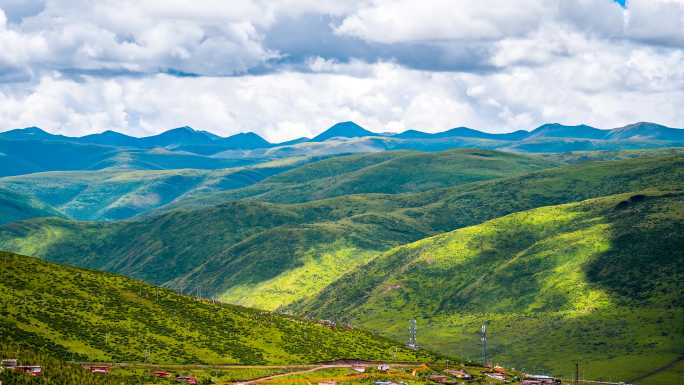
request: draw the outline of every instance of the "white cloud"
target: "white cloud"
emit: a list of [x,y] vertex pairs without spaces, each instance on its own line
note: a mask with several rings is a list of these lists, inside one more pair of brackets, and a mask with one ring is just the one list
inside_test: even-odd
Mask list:
[[[436,131],[462,125],[493,131],[527,129],[544,122],[587,123],[607,128],[639,120],[648,120],[684,127],[684,63],[684,1],[667,0],[631,0],[626,10],[610,0],[538,0],[473,2],[462,0],[360,0],[356,1],[312,0],[159,1],[147,0],[48,0],[31,3],[0,0],[0,130],[35,125],[72,135],[114,129],[140,136],[187,124],[226,135],[241,131],[255,131],[275,141],[311,135],[338,121],[351,119],[376,131],[397,131],[410,128]],[[312,23],[281,40],[277,49],[268,45],[270,33],[287,34],[283,21]],[[200,74],[196,77],[169,76],[162,73],[169,70]]]
[[539,23],[543,21],[543,16],[549,13],[547,2],[536,0],[525,0],[515,1],[499,0],[483,2],[476,2],[465,0],[434,0],[426,3],[407,0],[388,1],[384,0],[377,0],[347,16],[336,29],[338,33],[352,35],[366,40],[387,43],[418,41],[469,40],[492,40],[513,35],[520,35],[536,28]]
[[684,1],[678,0],[630,0],[625,27],[625,33],[629,38],[660,44],[672,45],[680,47],[684,47]]

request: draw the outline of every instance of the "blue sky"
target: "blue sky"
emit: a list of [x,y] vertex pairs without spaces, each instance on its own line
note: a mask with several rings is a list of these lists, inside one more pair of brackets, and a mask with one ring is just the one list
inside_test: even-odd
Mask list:
[[684,3],[678,0],[632,0],[625,9],[612,0],[492,0],[486,4],[463,0],[363,0],[342,2],[329,0],[236,0],[228,2],[210,0],[162,2],[151,0],[0,0],[0,131],[34,124],[55,132],[78,135],[113,129],[139,136],[154,133],[185,124],[225,135],[252,130],[274,141],[309,135],[338,121],[354,120],[376,131],[424,130],[437,131],[463,125],[493,132],[530,129],[545,122],[582,123],[608,128],[646,119],[674,126],[684,126],[681,106],[684,101]]

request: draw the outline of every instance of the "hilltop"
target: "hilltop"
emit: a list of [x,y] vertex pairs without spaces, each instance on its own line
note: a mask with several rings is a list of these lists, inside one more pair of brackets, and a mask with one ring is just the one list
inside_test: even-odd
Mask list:
[[588,378],[605,378],[619,376],[624,379],[634,377],[675,360],[684,353],[684,255],[680,252],[684,247],[684,189],[670,191],[646,190],[519,212],[398,247],[347,274],[328,287],[314,299],[293,306],[294,310],[319,317],[337,317],[372,328],[397,339],[405,335],[404,327],[394,321],[418,318],[423,344],[429,348],[477,357],[479,346],[475,332],[484,320],[490,321],[492,355],[495,361],[518,367],[535,367],[570,377],[574,360],[582,360]]
[[371,359],[387,359],[394,350],[400,359],[419,360],[420,354],[362,331],[343,327],[333,328],[316,323],[246,308],[200,300],[120,276],[53,264],[29,257],[0,252],[0,331],[0,342],[28,347],[64,359],[99,361],[142,361],[146,359],[158,363],[233,363],[254,364],[315,362],[344,358]]

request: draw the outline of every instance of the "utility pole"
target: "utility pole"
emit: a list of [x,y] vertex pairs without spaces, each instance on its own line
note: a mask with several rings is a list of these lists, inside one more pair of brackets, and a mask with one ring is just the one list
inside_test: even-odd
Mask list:
[[483,366],[487,367],[487,327],[488,321],[484,321],[481,327],[481,331],[480,332],[481,336],[482,348],[482,358]]
[[418,348],[417,339],[417,324],[415,319],[411,319],[409,322],[409,337],[407,343],[407,347],[408,347],[415,350]]

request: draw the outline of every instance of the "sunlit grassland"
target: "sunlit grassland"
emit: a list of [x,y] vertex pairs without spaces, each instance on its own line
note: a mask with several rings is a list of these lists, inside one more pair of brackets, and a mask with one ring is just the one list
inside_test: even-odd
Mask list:
[[322,250],[311,250],[300,258],[298,267],[288,270],[274,278],[252,284],[245,284],[233,286],[219,296],[227,302],[264,309],[271,310],[314,295],[340,276],[369,261],[376,253],[372,251],[346,246],[337,242]]
[[[435,350],[479,360],[479,338],[476,333],[484,320],[491,320],[491,355],[502,364],[570,376],[576,360],[581,360],[587,377],[629,379],[663,365],[684,353],[684,311],[682,307],[682,254],[684,240],[680,231],[684,223],[684,199],[681,191],[672,192],[651,190],[520,212],[399,247],[375,259],[326,288],[316,300],[294,306],[295,310],[312,313],[321,317],[339,317],[380,332],[395,339],[405,339],[407,320],[416,317],[419,321],[419,335],[425,345]],[[642,383],[661,384],[649,378]]]
[[2,253],[0,257],[0,341],[4,344],[16,344],[66,359],[101,361],[149,361],[158,363],[263,364],[305,363],[343,358],[386,359],[396,346],[400,358],[419,359],[415,353],[384,339],[379,339],[363,331],[331,328],[293,318],[231,305],[208,303],[119,276],[51,264],[33,258]]

